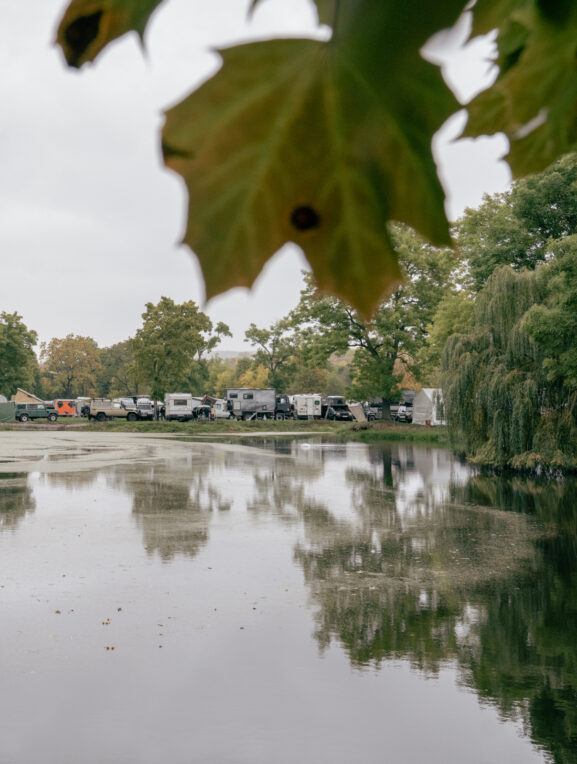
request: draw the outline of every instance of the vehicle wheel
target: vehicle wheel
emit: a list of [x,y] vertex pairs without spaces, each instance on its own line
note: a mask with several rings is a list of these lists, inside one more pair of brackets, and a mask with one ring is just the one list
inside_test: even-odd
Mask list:
[[48,420],[52,423],[56,422],[57,420],[57,415],[55,414],[51,414],[48,416]]
[[136,421],[138,418],[137,414],[133,412],[129,412],[126,417],[127,421],[132,422]]
[[29,417],[27,414],[23,414],[21,415],[20,416],[20,422],[27,422],[29,421]]
[[285,418],[284,414],[282,412],[278,412],[275,416],[275,419],[279,421],[283,421]]
[[106,420],[106,415],[103,413],[105,412],[98,412],[96,416],[96,420],[99,422],[102,422]]

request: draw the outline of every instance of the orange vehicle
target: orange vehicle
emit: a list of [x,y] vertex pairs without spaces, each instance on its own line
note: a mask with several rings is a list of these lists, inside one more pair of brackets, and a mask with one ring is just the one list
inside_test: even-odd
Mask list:
[[56,409],[59,416],[77,416],[76,407],[76,400],[72,399],[57,399],[53,401],[53,405]]

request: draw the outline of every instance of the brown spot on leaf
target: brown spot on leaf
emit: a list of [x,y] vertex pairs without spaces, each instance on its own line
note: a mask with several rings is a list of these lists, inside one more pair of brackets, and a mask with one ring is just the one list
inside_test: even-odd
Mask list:
[[98,37],[102,15],[102,10],[94,13],[77,18],[69,24],[64,33],[64,37],[67,47],[67,59],[70,66],[78,67],[86,51],[93,41]]
[[318,212],[310,206],[305,205],[295,208],[292,213],[290,220],[293,227],[300,231],[309,231],[320,227],[321,222],[321,218]]

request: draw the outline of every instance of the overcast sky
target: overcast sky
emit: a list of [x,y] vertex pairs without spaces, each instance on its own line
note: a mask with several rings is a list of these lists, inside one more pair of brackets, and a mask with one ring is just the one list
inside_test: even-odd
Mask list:
[[[103,347],[134,336],[147,302],[156,303],[164,294],[178,302],[195,299],[214,321],[226,321],[235,336],[221,345],[222,349],[247,349],[243,336],[251,321],[264,328],[283,316],[298,302],[304,258],[295,246],[286,246],[265,268],[253,290],[235,289],[205,305],[201,274],[193,254],[179,243],[184,230],[185,190],[181,178],[164,169],[158,147],[163,110],[180,99],[218,68],[219,58],[210,49],[241,40],[274,35],[319,35],[313,4],[307,0],[264,0],[251,20],[247,18],[248,0],[169,0],[155,13],[147,30],[145,56],[134,35],[126,36],[103,52],[96,63],[78,71],[68,69],[52,40],[67,0],[0,0],[0,253],[0,311],[18,312],[43,342],[72,333],[93,337]],[[464,120],[460,115],[452,119],[434,145],[448,196],[448,214],[454,219],[468,206],[476,206],[484,194],[506,189],[510,179],[507,165],[499,160],[507,146],[501,138],[453,142]],[[457,33],[436,42],[436,56],[442,51],[450,58],[445,73],[464,101],[490,74],[486,59],[487,45],[473,44],[462,50]]]

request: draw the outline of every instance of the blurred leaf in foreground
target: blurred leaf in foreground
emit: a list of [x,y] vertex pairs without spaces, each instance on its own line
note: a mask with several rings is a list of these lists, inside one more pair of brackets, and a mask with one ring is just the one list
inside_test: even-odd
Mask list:
[[293,241],[303,248],[320,288],[352,303],[364,316],[372,313],[382,297],[396,285],[401,274],[386,225],[390,219],[405,222],[439,245],[450,243],[443,194],[431,152],[432,135],[458,106],[437,69],[420,58],[419,45],[460,9],[460,2],[446,3],[423,19],[401,4],[379,0],[358,0],[342,6],[332,41],[276,40],[235,47],[222,51],[223,65],[219,73],[168,113],[163,138],[165,163],[184,177],[189,191],[189,213],[184,241],[196,252],[202,265],[208,298],[237,285],[251,286],[268,259],[286,242]]

